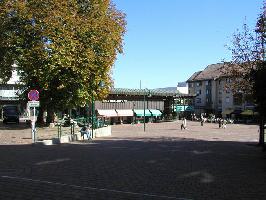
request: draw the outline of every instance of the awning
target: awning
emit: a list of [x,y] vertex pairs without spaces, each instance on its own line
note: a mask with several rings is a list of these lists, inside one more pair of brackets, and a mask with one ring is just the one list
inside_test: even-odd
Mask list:
[[117,117],[117,112],[113,109],[111,110],[97,110],[98,115],[105,117]]
[[134,116],[133,110],[127,109],[123,110],[119,109],[121,110],[117,109],[116,109],[118,116]]
[[[247,109],[245,110],[242,112],[241,111],[241,115],[243,115],[250,116],[255,115],[255,113],[253,110]],[[257,115],[257,112],[256,114]]]
[[160,110],[153,109],[149,109],[152,114],[152,116],[158,117],[156,116],[161,116],[162,114]]
[[230,108],[226,109],[222,112],[222,114],[227,115],[231,114],[234,110]]
[[237,115],[241,114],[242,110],[235,110],[230,114],[234,114]]
[[[135,116],[142,117],[144,116],[144,109],[134,109],[134,113],[137,115]],[[147,109],[145,109],[145,116],[152,116],[151,112]]]

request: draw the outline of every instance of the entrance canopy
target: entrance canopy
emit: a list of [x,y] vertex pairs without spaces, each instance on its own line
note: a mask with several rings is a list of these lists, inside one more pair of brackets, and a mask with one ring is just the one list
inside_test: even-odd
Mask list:
[[[134,109],[134,113],[135,113],[137,117],[143,117],[144,115],[144,109]],[[145,116],[152,116],[152,113],[147,109],[145,109]]]
[[152,116],[157,117],[157,116],[161,116],[162,114],[160,110],[154,109],[149,109],[152,114]]
[[117,117],[117,113],[114,109],[110,110],[99,110],[101,109],[97,110],[98,114],[99,115],[105,117]]
[[253,110],[247,109],[245,110],[242,112],[241,111],[241,115],[249,116],[258,115],[258,112],[254,112]]
[[133,110],[129,109],[123,109],[125,110],[117,109],[116,108],[117,115],[121,117],[123,116],[127,117],[128,116],[134,116]]

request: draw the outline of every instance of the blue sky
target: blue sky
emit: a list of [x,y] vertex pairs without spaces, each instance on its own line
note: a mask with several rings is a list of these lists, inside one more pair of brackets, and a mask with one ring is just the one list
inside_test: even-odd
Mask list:
[[178,82],[186,81],[194,72],[204,69],[207,65],[221,62],[223,59],[230,60],[231,56],[230,52],[224,45],[231,44],[232,34],[238,29],[240,29],[245,21],[252,28],[254,28],[257,17],[261,10],[263,0],[113,0],[119,10],[122,10],[127,16],[127,32],[124,39],[124,53],[118,56],[113,71],[114,86],[117,88],[140,88],[140,79],[142,88],[150,88],[175,87]]

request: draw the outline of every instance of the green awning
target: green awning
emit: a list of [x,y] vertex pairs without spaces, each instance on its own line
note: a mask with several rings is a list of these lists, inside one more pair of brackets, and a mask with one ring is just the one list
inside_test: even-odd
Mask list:
[[160,110],[154,109],[149,109],[152,114],[152,116],[157,117],[157,116],[161,116],[162,114]]
[[[144,115],[144,109],[135,109],[133,110],[136,116],[139,117],[143,117]],[[152,113],[147,109],[145,109],[145,116],[152,116]]]
[[174,108],[176,108],[176,112],[187,111],[193,112],[194,111],[194,107],[192,106],[182,105],[178,105]]
[[234,110],[230,108],[226,109],[221,113],[224,115],[230,115],[233,111],[234,113]]
[[[241,112],[241,115],[252,116],[252,115],[255,115],[255,112],[253,110],[247,109],[242,112]],[[257,113],[256,114],[257,114]]]

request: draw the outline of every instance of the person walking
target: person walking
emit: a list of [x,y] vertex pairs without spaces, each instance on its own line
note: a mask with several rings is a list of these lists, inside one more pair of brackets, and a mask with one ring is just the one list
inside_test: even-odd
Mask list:
[[200,123],[201,121],[201,126],[203,126],[204,122],[204,116],[203,115],[205,114],[201,113],[201,119]]
[[218,119],[219,127],[220,129],[222,125],[222,121],[221,120],[223,119],[220,118]]
[[186,118],[182,118],[181,130],[183,130],[184,129],[185,131],[186,127]]

